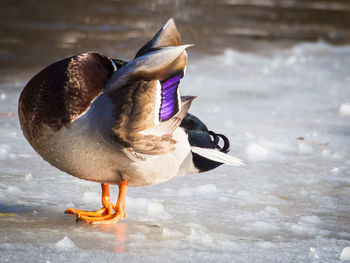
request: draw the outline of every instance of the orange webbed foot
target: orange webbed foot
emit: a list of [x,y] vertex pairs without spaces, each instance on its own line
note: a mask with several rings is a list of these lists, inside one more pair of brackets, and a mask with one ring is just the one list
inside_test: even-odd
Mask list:
[[88,211],[75,209],[69,208],[64,212],[67,214],[73,214],[78,216],[79,215],[94,217],[99,217],[113,214],[113,209],[114,211],[115,207],[112,203],[110,197],[109,189],[109,185],[107,184],[101,184],[102,192],[102,203],[103,207],[101,209],[94,211]]
[[[111,203],[109,191],[109,184],[101,184],[102,190],[102,200],[103,208],[95,211],[87,211],[75,209],[70,208],[65,211],[65,213],[70,214],[75,214],[77,218],[76,221],[79,222],[84,222],[90,224],[108,224],[115,223],[122,220],[122,219],[128,217],[125,208],[125,202],[127,189],[128,185],[128,181],[122,180],[119,186],[119,194],[118,199],[116,207]],[[112,213],[114,209],[115,213]]]

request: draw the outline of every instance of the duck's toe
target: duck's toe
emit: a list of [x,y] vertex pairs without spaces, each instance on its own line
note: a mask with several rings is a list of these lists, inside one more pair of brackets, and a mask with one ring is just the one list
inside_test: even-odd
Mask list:
[[111,214],[103,216],[89,216],[78,214],[77,217],[76,222],[84,222],[90,224],[110,224],[115,223],[122,220],[122,219],[126,217],[126,213],[125,215],[121,213],[113,213],[115,214]]
[[81,215],[95,217],[100,217],[106,215],[112,214],[112,212],[108,209],[104,207],[100,209],[95,211],[89,211],[81,210],[70,208],[69,208],[64,212],[67,214]]

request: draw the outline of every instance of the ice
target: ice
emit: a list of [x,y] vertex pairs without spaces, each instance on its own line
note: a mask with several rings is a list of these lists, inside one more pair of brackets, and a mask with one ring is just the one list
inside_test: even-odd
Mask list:
[[[0,115],[0,262],[70,262],[74,257],[74,262],[229,262],[336,262],[349,259],[350,235],[349,210],[350,198],[350,126],[347,112],[350,96],[349,60],[350,46],[334,47],[323,42],[298,44],[293,47],[260,54],[229,49],[218,55],[193,56],[189,50],[189,62],[186,75],[181,82],[181,95],[197,95],[190,112],[200,117],[210,130],[224,134],[230,139],[232,155],[242,159],[248,165],[244,167],[221,166],[212,172],[184,176],[159,185],[137,188],[129,188],[126,200],[127,218],[118,224],[92,226],[75,222],[75,216],[63,214],[67,207],[91,210],[101,209],[100,184],[75,178],[60,171],[43,161],[24,139],[16,116]],[[1,112],[16,113],[18,96],[22,87],[37,70],[33,69],[27,76],[0,84],[0,94],[7,94],[0,102]],[[114,203],[118,195],[118,186],[111,186],[110,192]]]
[[249,228],[246,229],[249,231],[253,231],[257,233],[262,232],[264,233],[275,232],[281,229],[277,226],[273,224],[266,222],[261,221],[257,221],[250,225]]
[[6,159],[9,155],[10,147],[9,145],[1,144],[0,145],[0,160],[2,160]]
[[208,193],[206,194],[210,193],[214,193],[216,190],[216,186],[213,184],[204,184],[206,185],[202,185],[195,188],[196,192],[199,193],[203,194]]
[[162,235],[164,237],[162,238],[171,239],[169,238],[174,239],[182,239],[184,237],[183,233],[166,228],[165,229],[164,227]]
[[309,143],[300,142],[298,145],[298,152],[302,154],[307,154],[312,153],[313,149],[312,145],[308,144]]
[[15,246],[13,244],[7,243],[4,243],[0,244],[0,250],[9,250],[13,249],[11,250],[15,249]]
[[330,171],[332,174],[338,174],[339,172],[339,168],[337,167],[332,168]]
[[71,250],[76,248],[76,246],[73,241],[66,236],[61,240],[59,241],[55,244],[56,249],[60,251],[67,250]]
[[339,108],[339,114],[342,115],[346,116],[350,116],[350,103],[343,103]]
[[304,216],[300,218],[302,219],[301,220],[307,223],[316,224],[321,224],[322,222],[319,217],[315,216]]
[[350,260],[350,245],[349,247],[345,247],[342,251],[340,257],[341,260]]
[[281,215],[280,211],[277,207],[273,207],[267,206],[265,209],[267,212],[278,215]]
[[310,254],[311,256],[317,258],[315,259],[320,259],[319,252],[316,248],[310,247]]
[[190,190],[192,189],[183,188],[179,189],[178,194],[178,195],[184,197],[188,197],[192,195],[193,195],[193,191]]
[[100,199],[100,197],[98,193],[94,192],[85,192],[83,197],[83,201],[85,201],[87,203],[98,203]]

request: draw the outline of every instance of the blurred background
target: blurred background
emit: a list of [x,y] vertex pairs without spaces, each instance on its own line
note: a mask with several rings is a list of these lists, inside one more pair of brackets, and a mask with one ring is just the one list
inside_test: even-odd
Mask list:
[[184,43],[192,43],[196,46],[191,50],[198,55],[204,53],[219,53],[228,48],[238,49],[244,51],[263,52],[292,45],[299,42],[323,40],[336,45],[350,43],[350,2],[346,0],[220,0],[216,1],[204,0],[113,0],[64,0],[60,1],[46,0],[29,1],[21,0],[1,0],[0,19],[0,77],[2,81],[13,74],[22,74],[29,70],[34,72],[43,66],[65,57],[93,50],[99,51],[116,58],[130,59],[141,45],[152,36],[168,18],[173,17],[179,27]]

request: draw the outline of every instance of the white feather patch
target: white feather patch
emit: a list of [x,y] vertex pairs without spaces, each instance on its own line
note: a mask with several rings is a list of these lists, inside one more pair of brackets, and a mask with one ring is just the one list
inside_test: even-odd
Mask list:
[[210,160],[226,164],[234,166],[245,166],[245,165],[242,160],[241,160],[237,158],[221,152],[217,150],[213,149],[204,148],[196,147],[191,147],[192,152],[196,153],[197,154]]
[[117,71],[117,67],[113,60],[111,59],[110,59],[112,66],[113,64],[114,72]]
[[156,85],[157,86],[156,91],[155,97],[156,103],[154,108],[155,110],[155,125],[158,125],[160,121],[159,122],[160,114],[162,99],[161,95],[162,89],[162,87],[159,80],[157,80]]

